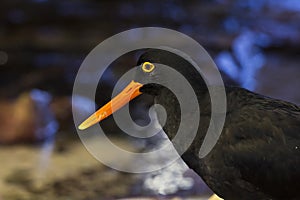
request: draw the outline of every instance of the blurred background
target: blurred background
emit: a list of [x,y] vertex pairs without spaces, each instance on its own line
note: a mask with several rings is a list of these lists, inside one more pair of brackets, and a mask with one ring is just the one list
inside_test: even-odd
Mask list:
[[[163,1],[153,0],[135,1],[57,0],[2,0],[0,10],[0,156],[1,163],[0,178],[0,199],[93,199],[148,198],[158,199],[187,198],[201,199],[212,193],[199,178],[180,161],[167,169],[148,174],[130,174],[118,172],[103,165],[92,157],[81,144],[72,119],[71,102],[72,89],[76,74],[84,58],[94,47],[107,38],[122,31],[143,26],[152,26],[170,28],[186,34],[198,41],[210,54],[222,73],[225,84],[240,86],[265,95],[299,104],[300,100],[300,56],[300,2],[296,0],[277,1],[271,0],[247,0],[177,1],[169,0]],[[101,86],[108,89],[97,92],[97,108],[110,99],[113,86],[124,72],[134,66],[139,54],[134,52],[115,61],[99,82]],[[114,125],[114,121],[107,119],[102,124],[109,136],[116,144],[129,149],[144,148],[149,143],[133,141],[124,136]],[[87,113],[92,109],[87,107],[91,100],[78,96],[78,105],[73,105],[79,113]],[[108,158],[117,159],[112,155],[106,151]],[[144,112],[137,108],[134,113]]]

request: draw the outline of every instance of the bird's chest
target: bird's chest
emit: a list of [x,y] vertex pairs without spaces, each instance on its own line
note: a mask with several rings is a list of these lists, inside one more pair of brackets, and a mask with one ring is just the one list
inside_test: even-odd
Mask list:
[[174,137],[176,134],[181,121],[181,114],[180,105],[178,101],[173,93],[167,90],[162,91],[163,95],[162,95],[155,97],[155,103],[160,105],[159,109],[156,109],[157,117],[158,121],[162,126],[164,130],[167,134],[170,139]]
[[[180,133],[188,137],[194,137],[196,140],[196,131],[199,136],[198,125],[199,127],[200,117],[202,121],[202,117],[199,116],[204,110],[201,104],[193,96],[189,97],[185,97],[181,98],[177,96],[169,90],[165,88],[160,93],[160,95],[156,96],[154,100],[155,104],[159,104],[160,105],[159,109],[156,109],[157,117],[158,121],[163,128],[167,135],[170,139],[174,138],[178,131],[179,126],[180,128]],[[181,94],[177,94],[178,96],[183,95]],[[198,99],[198,95],[196,92],[197,97]],[[208,122],[206,125],[210,124]]]

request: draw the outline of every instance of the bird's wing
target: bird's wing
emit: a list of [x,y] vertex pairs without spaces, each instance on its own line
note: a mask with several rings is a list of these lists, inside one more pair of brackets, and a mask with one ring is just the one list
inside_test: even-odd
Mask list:
[[[236,169],[239,174],[241,179],[253,185],[260,190],[276,196],[287,195],[286,193],[292,197],[300,190],[300,115],[297,105],[294,109],[289,109],[284,104],[282,109],[278,105],[273,108],[262,109],[255,105],[251,106],[246,106],[231,113],[227,117],[227,124],[224,130],[224,137],[228,145],[222,145],[223,152],[227,162]],[[282,196],[285,198],[288,196]]]

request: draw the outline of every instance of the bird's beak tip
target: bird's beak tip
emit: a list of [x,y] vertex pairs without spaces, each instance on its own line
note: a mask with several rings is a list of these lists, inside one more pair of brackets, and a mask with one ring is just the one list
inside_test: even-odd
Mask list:
[[85,121],[79,125],[78,128],[80,130],[84,130],[91,126],[92,125],[87,124]]
[[97,113],[95,113],[92,115],[80,124],[78,127],[79,130],[84,130],[99,122],[100,120],[101,122],[101,117],[99,117]]
[[80,130],[85,130],[86,128],[83,123],[79,125],[78,128]]

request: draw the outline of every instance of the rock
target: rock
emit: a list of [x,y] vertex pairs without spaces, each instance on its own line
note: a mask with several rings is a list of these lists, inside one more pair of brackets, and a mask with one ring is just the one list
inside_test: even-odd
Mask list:
[[0,103],[0,143],[7,144],[29,142],[41,141],[48,137],[52,137],[55,133],[58,126],[52,112],[49,107],[49,103],[51,99],[51,95],[46,92],[34,89],[33,91],[23,93],[13,100],[1,100]]

